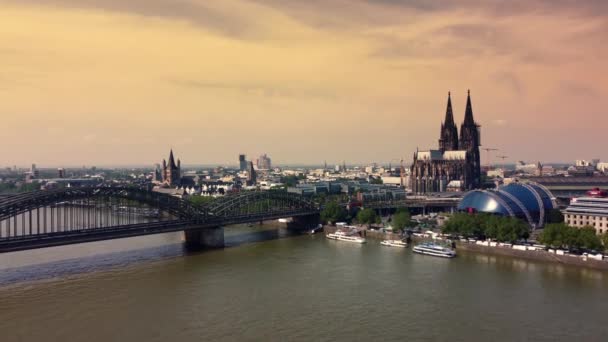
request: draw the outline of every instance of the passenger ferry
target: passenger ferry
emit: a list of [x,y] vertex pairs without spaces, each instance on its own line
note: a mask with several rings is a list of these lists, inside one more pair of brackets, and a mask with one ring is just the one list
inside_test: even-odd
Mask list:
[[407,242],[400,240],[383,240],[382,242],[381,240],[381,245],[385,246],[394,247],[405,248],[408,246]]
[[337,231],[334,233],[330,233],[326,235],[326,238],[341,241],[351,242],[360,243],[365,243],[366,239],[363,238],[358,236],[350,236],[341,231]]
[[413,247],[413,252],[421,254],[447,258],[452,258],[456,256],[456,252],[452,249],[433,242],[423,242]]

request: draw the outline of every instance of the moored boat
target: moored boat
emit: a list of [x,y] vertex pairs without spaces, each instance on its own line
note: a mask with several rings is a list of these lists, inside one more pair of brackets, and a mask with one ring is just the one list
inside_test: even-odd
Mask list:
[[405,248],[408,246],[407,242],[400,240],[382,240],[380,244],[384,246],[393,247]]
[[448,247],[432,242],[423,242],[413,247],[413,252],[421,254],[434,256],[448,258],[452,258],[456,256],[456,251]]
[[326,238],[341,241],[360,243],[365,243],[367,240],[363,238],[358,236],[347,235],[346,233],[339,231],[335,231],[337,232],[326,234]]

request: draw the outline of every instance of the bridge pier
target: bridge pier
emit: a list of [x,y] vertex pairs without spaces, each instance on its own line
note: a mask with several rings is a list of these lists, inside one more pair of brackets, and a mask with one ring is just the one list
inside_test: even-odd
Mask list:
[[185,230],[184,233],[185,245],[188,250],[193,250],[224,248],[224,227],[213,227],[213,228],[195,229]]

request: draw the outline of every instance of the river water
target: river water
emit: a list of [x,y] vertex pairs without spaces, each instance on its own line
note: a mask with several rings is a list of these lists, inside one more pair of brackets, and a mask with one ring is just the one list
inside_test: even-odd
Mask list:
[[381,246],[373,239],[364,245],[326,240],[322,235],[286,237],[288,233],[271,229],[238,227],[227,229],[228,249],[189,254],[181,248],[181,234],[165,234],[0,255],[0,341],[261,341],[606,341],[608,337],[608,273],[512,258],[461,252],[457,258],[450,260],[412,254],[410,249],[394,249]]

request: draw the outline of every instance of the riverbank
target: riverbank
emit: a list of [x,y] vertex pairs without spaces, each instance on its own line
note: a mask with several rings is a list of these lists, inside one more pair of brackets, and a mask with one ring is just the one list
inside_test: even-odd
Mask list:
[[598,270],[608,271],[608,260],[597,260],[590,258],[585,259],[579,255],[561,255],[555,254],[542,250],[530,251],[532,250],[519,250],[506,247],[494,247],[462,242],[456,242],[456,249],[471,252],[496,255],[507,256],[536,261],[559,263],[559,264],[590,268]]
[[[577,255],[560,255],[541,250],[531,251],[533,250],[519,250],[507,247],[491,246],[487,246],[471,243],[456,241],[456,247],[457,251],[463,251],[493,255],[507,256],[529,260],[545,262],[556,263],[578,267],[584,267],[604,271],[608,271],[608,260],[597,260],[590,258],[585,259],[581,256]],[[403,238],[400,234],[387,233],[380,231],[373,231],[362,229],[363,234],[366,238],[378,240],[399,240]],[[332,233],[338,230],[338,227],[328,226],[324,226],[324,234]],[[424,238],[412,237],[412,241],[424,241]]]

